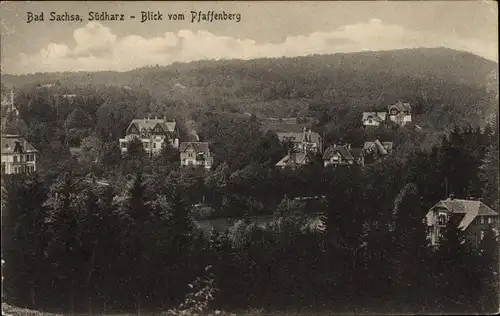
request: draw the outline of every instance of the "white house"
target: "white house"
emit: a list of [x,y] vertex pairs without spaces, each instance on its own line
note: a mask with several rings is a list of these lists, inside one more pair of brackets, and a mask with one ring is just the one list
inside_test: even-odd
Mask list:
[[383,122],[385,121],[387,116],[387,112],[363,112],[362,123],[365,126],[378,126]]
[[490,227],[498,234],[497,226],[498,214],[479,200],[473,200],[457,199],[452,194],[448,199],[440,201],[430,209],[426,215],[426,220],[428,228],[428,238],[432,246],[438,246],[449,220],[453,217],[457,218],[458,228],[464,232],[467,240],[474,245],[478,245],[484,236],[486,230]]
[[410,103],[403,103],[399,100],[396,104],[390,105],[388,107],[389,119],[394,122],[400,125],[404,125],[411,122],[412,120],[411,111],[411,107]]
[[149,155],[153,155],[159,153],[164,145],[169,144],[175,148],[179,148],[179,132],[178,127],[175,121],[167,121],[164,117],[163,119],[153,118],[155,119],[147,118],[142,119],[134,119],[129,125],[126,131],[126,134],[124,138],[119,139],[121,151],[125,154],[129,142],[136,138],[140,139],[143,145],[145,150]]
[[179,148],[181,164],[183,166],[200,166],[206,169],[211,169],[213,162],[213,156],[211,153],[209,145],[207,142],[184,142],[180,144]]
[[35,172],[37,168],[36,167],[38,151],[20,135],[1,135],[1,174],[17,174]]

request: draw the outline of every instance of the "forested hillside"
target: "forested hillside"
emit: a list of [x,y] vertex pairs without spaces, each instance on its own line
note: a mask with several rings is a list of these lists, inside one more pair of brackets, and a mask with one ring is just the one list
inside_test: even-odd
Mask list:
[[433,48],[309,56],[305,57],[249,60],[202,61],[185,64],[175,64],[164,67],[148,67],[126,72],[39,73],[19,76],[2,75],[2,83],[8,86],[39,85],[59,83],[71,89],[80,86],[114,85],[136,89],[141,88],[149,91],[156,102],[165,106],[174,106],[184,114],[201,107],[236,112],[250,112],[262,116],[289,116],[313,114],[333,116],[340,109],[345,108],[361,110],[382,107],[401,98],[415,104],[416,114],[430,116],[418,120],[434,126],[456,119],[474,123],[490,117],[494,104],[491,98],[494,93],[485,93],[491,74],[497,71],[497,64],[472,54],[443,48]]

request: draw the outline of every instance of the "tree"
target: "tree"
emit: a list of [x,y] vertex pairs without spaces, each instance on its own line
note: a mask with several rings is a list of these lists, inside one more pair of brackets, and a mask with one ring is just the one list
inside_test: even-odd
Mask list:
[[392,248],[391,261],[394,295],[398,296],[402,302],[413,303],[415,308],[424,305],[423,301],[416,299],[422,299],[423,295],[430,284],[426,282],[429,274],[428,268],[431,264],[427,237],[426,234],[426,228],[423,222],[424,216],[421,200],[418,190],[415,184],[411,183],[404,187],[396,198],[393,214],[392,242],[390,247]]
[[476,253],[468,251],[468,246],[466,242],[464,232],[458,227],[461,220],[461,216],[452,216],[449,219],[441,240],[439,243],[439,248],[435,254],[437,279],[436,277],[436,294],[438,297],[438,305],[446,312],[455,312],[462,311],[477,312],[477,308],[478,294],[476,290],[478,289],[478,276],[477,272],[478,258]]
[[2,294],[13,303],[24,304],[34,308],[40,305],[39,296],[45,276],[49,267],[44,255],[45,244],[47,239],[47,210],[42,205],[47,193],[44,183],[37,177],[21,177],[2,177],[2,218],[1,222],[2,228],[2,260],[5,260],[5,267],[2,267],[2,276],[6,276],[2,284]]
[[146,153],[145,151],[141,140],[137,138],[133,138],[127,145],[127,156],[134,159],[146,157]]
[[481,287],[479,290],[480,296],[479,304],[481,313],[482,312],[490,313],[498,311],[499,303],[499,291],[498,287],[499,281],[499,244],[498,237],[494,230],[490,227],[485,233],[480,245],[481,256],[478,267]]
[[179,151],[170,144],[169,143],[165,144],[164,144],[160,152],[155,158],[155,160],[163,164],[168,163],[177,163],[181,160],[180,159]]
[[83,155],[83,162],[87,164],[100,163],[102,160],[104,145],[100,138],[95,134],[84,138],[81,142],[80,147],[82,151]]

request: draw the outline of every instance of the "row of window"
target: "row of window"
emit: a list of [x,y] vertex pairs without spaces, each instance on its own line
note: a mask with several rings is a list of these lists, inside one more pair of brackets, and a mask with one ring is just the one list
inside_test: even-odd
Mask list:
[[35,154],[27,154],[25,155],[14,155],[13,157],[13,161],[14,163],[26,161],[29,162],[35,161]]
[[[153,144],[152,148],[154,149],[159,148],[161,147],[161,143],[158,143],[154,142],[151,144]],[[120,144],[121,148],[127,148],[128,143],[124,142],[121,142]],[[145,149],[149,149],[149,143],[144,141],[143,146]]]
[[[474,221],[475,224],[492,224],[496,222],[496,220],[494,217],[490,217],[478,216]],[[447,216],[444,214],[439,214],[438,217],[438,225],[444,226],[445,225],[446,225],[447,220]]]
[[[35,166],[33,165],[27,165],[25,166],[15,166],[13,170],[13,174],[27,173],[34,172],[35,170]],[[1,172],[2,174],[6,174],[6,166],[4,162],[1,167]]]
[[475,219],[476,223],[479,221],[479,224],[483,224],[487,223],[488,224],[492,224],[496,222],[496,219],[493,217],[488,217],[486,218],[482,216],[480,217]]

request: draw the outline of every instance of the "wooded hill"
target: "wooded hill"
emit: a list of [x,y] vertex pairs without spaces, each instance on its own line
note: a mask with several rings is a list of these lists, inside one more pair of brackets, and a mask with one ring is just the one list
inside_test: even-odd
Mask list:
[[[420,48],[389,51],[350,53],[273,59],[202,61],[158,67],[147,67],[125,72],[104,71],[100,72],[39,73],[24,75],[2,75],[2,83],[6,86],[20,87],[26,85],[60,84],[71,89],[87,85],[112,85],[149,91],[158,104],[165,106],[181,115],[187,115],[200,108],[238,113],[250,112],[260,116],[275,116],[280,117],[309,115],[335,117],[344,120],[339,111],[346,109],[356,115],[363,110],[383,108],[388,104],[400,99],[413,103],[417,124],[441,127],[450,122],[480,124],[491,117],[496,107],[498,64],[475,55],[445,48]],[[426,116],[423,120],[420,115]]]

